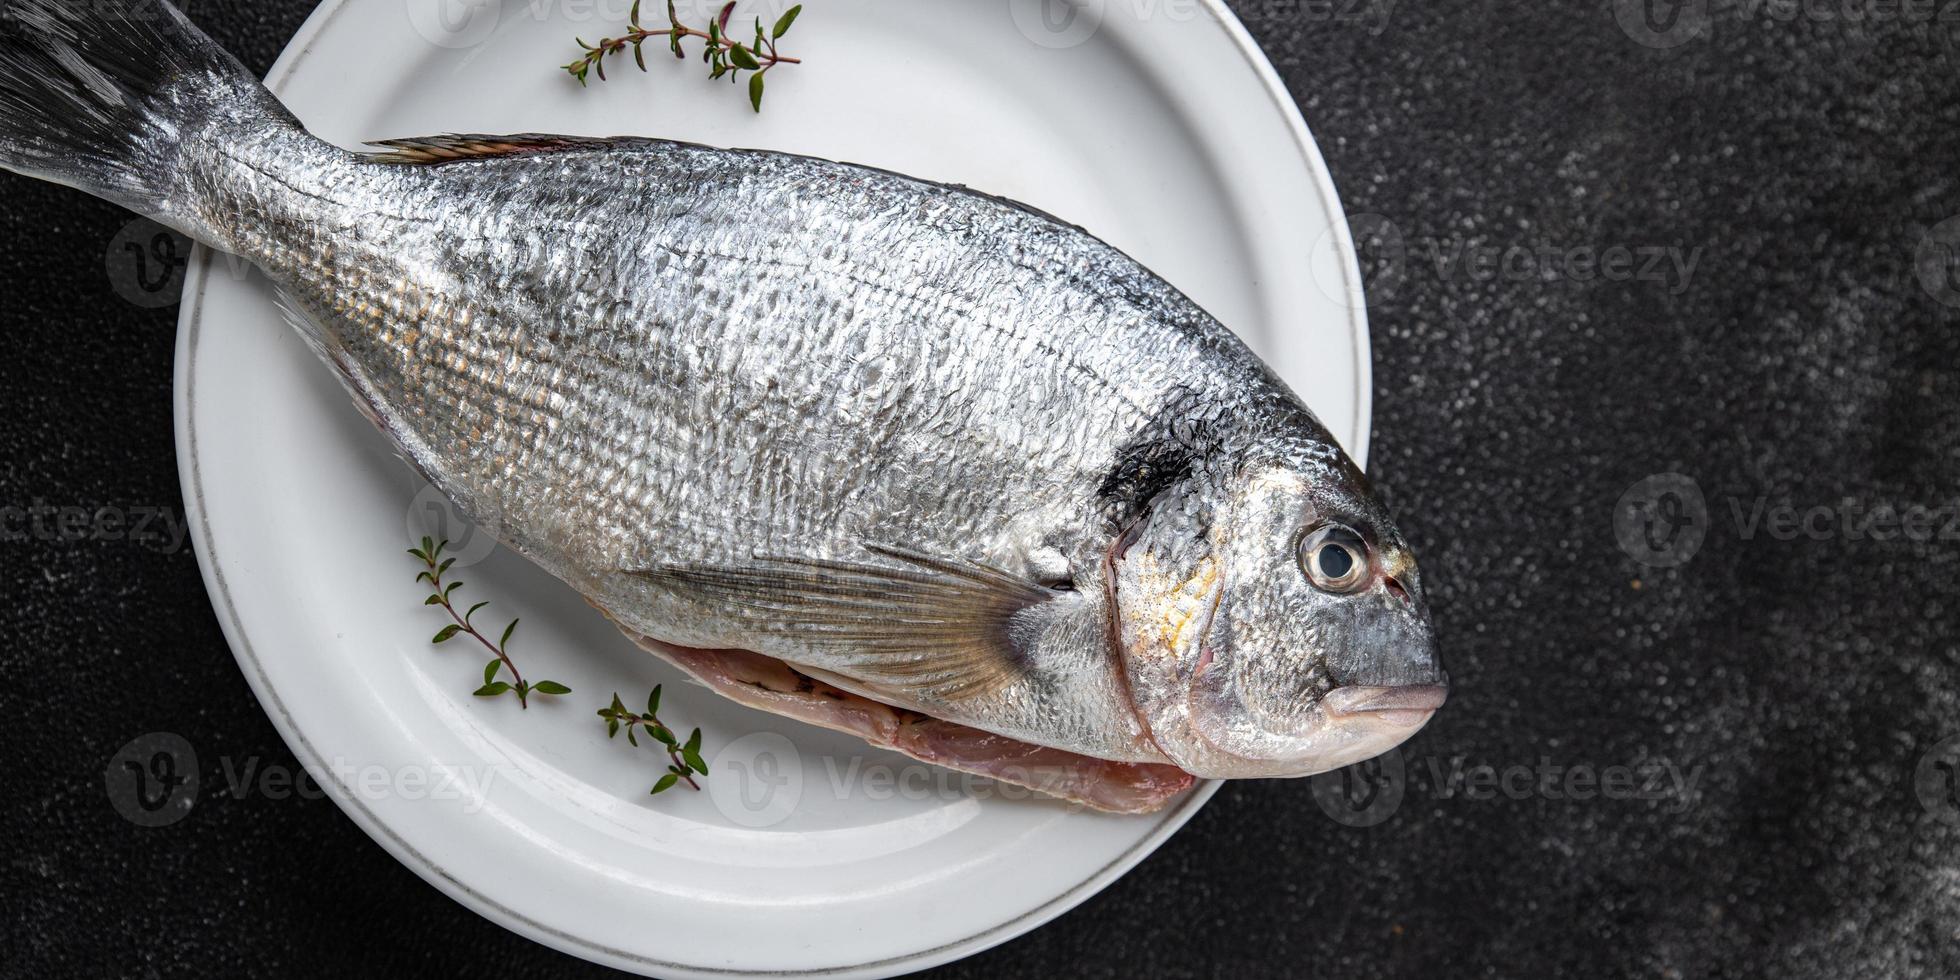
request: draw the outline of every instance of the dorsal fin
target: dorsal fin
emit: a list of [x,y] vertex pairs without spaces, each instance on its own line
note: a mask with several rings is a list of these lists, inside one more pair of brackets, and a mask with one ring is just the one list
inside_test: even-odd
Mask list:
[[501,135],[481,134],[445,134],[422,137],[369,141],[368,145],[387,149],[367,154],[368,159],[381,163],[437,164],[464,160],[558,152],[616,142],[618,137],[587,137],[531,133]]

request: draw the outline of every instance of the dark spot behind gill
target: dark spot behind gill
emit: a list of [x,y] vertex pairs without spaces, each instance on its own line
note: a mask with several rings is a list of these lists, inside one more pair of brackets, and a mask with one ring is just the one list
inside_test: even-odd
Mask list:
[[1132,527],[1158,495],[1191,478],[1218,443],[1217,424],[1203,409],[1201,396],[1188,389],[1180,389],[1168,399],[1155,418],[1115,452],[1113,462],[1097,490],[1104,516],[1112,527],[1120,529]]

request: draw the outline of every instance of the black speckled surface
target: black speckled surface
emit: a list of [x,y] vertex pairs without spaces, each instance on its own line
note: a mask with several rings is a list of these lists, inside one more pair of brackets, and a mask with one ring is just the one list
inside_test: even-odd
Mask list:
[[[1352,828],[1323,813],[1311,782],[1232,785],[1142,867],[1045,929],[939,972],[949,976],[1798,976],[1960,976],[1960,819],[1936,743],[1958,733],[1960,521],[1960,264],[1940,223],[1960,212],[1960,21],[1927,3],[1683,3],[1670,49],[1638,44],[1621,4],[1468,4],[1266,0],[1236,4],[1296,96],[1368,241],[1377,393],[1373,468],[1420,553],[1456,688],[1450,706],[1402,752],[1401,804],[1379,825]],[[225,796],[218,757],[293,764],[226,651],[190,552],[160,540],[70,541],[9,533],[0,542],[0,761],[0,975],[587,976],[605,972],[506,933],[422,884],[325,801]],[[1,505],[181,509],[169,419],[174,307],[143,309],[118,299],[104,273],[104,251],[128,215],[75,193],[0,174]],[[103,771],[125,741],[152,730],[181,733],[204,758],[200,807],[170,828],[135,828],[110,806]],[[1701,548],[1677,567],[1642,565],[1615,538],[1616,503],[1635,481],[1669,471],[1691,478],[1705,501]],[[267,67],[309,4],[206,1],[192,15],[256,71]],[[1616,765],[1692,777],[1692,791],[1571,800],[1551,767],[1609,778]],[[1874,540],[1850,511],[1939,507],[1924,533]],[[1812,511],[1794,536],[1749,521],[1759,506]],[[1633,263],[1603,273],[1582,251],[1618,249]]]

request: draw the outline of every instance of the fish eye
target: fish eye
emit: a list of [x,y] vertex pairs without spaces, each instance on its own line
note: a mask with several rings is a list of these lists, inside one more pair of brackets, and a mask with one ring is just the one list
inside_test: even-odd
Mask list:
[[1367,545],[1356,532],[1340,524],[1328,523],[1313,530],[1303,538],[1300,548],[1300,562],[1303,570],[1315,588],[1334,593],[1347,593],[1357,590],[1366,580],[1369,566]]

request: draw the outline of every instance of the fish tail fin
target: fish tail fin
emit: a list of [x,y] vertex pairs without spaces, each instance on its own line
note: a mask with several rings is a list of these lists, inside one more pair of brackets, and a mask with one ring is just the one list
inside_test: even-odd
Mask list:
[[222,146],[269,127],[299,129],[297,121],[248,71],[165,0],[0,0],[0,167],[73,187],[145,214],[209,243],[215,237],[197,216],[195,167],[187,164],[186,148]]

